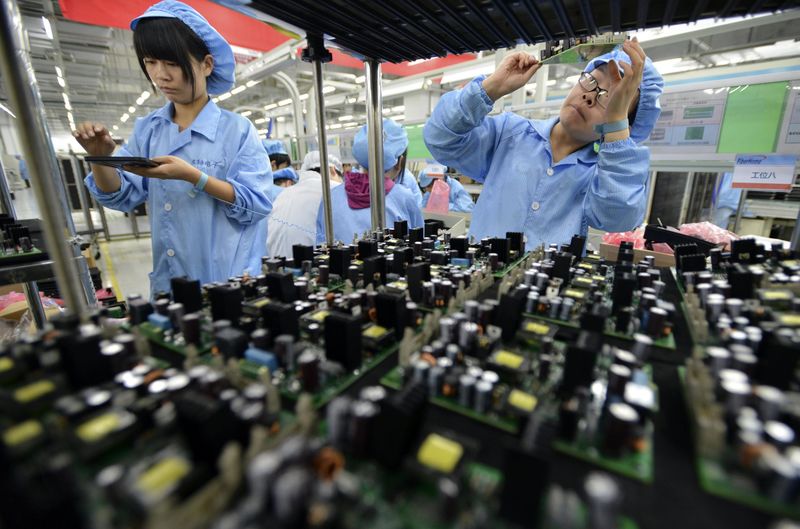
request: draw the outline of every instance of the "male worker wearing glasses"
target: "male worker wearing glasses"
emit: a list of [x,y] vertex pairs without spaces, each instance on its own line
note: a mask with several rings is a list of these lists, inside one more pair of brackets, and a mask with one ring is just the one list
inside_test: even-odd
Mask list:
[[470,235],[476,238],[504,236],[506,232],[524,232],[528,250],[543,244],[569,242],[574,233],[586,235],[589,226],[608,231],[627,231],[641,223],[646,209],[649,168],[649,150],[640,145],[649,135],[660,113],[658,98],[663,90],[663,80],[635,39],[624,43],[621,49],[590,61],[576,84],[564,99],[558,117],[542,121],[532,120],[510,113],[487,117],[496,100],[526,85],[541,65],[527,53],[519,52],[508,55],[491,77],[477,77],[462,89],[444,94],[424,128],[424,141],[437,162],[454,167],[461,173],[485,184],[471,216]]

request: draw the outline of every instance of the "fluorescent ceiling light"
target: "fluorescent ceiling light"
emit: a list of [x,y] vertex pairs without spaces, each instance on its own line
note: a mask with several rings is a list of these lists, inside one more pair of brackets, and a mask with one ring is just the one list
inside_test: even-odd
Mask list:
[[137,107],[131,106],[128,108],[128,112],[131,114],[135,113]]
[[255,119],[254,122],[256,124],[262,124],[266,122],[268,120],[265,118],[257,118],[259,119]]
[[74,122],[74,118],[72,112],[68,111],[67,113],[68,121],[73,122]]
[[121,116],[120,121],[123,123],[127,122],[130,116],[126,113]]
[[444,73],[441,80],[441,84],[447,84],[475,78],[480,75],[488,75],[494,72],[495,68],[495,64],[492,62],[488,62],[484,64],[475,65],[459,70]]
[[357,122],[351,122],[349,123],[345,123],[342,125],[344,129],[345,128],[357,127],[361,124]]
[[218,96],[218,98],[219,101],[223,101],[231,97],[231,92],[227,92]]
[[284,106],[288,105],[292,103],[292,99],[290,98],[286,98],[288,99],[285,99],[278,101],[277,105],[280,106]]
[[336,91],[336,87],[328,85],[323,87],[322,92],[323,94],[327,94],[332,93]]
[[409,81],[389,83],[386,88],[382,92],[382,97],[388,97],[403,94],[420,90],[423,89],[424,79],[420,78]]
[[63,73],[62,69],[58,66],[55,66],[55,70],[57,74],[58,77],[63,77]]
[[283,116],[279,116],[278,118],[277,116],[277,121],[282,123],[283,122],[285,121],[285,117]]
[[309,94],[302,94],[299,99],[302,101],[304,101],[308,99],[309,98]]
[[404,105],[401,105],[393,107],[389,110],[394,113],[404,112],[405,111],[405,107]]
[[244,85],[248,88],[250,88],[258,84],[261,81],[252,80],[250,80]]
[[64,101],[64,105],[67,110],[72,110],[71,104],[68,96],[66,92],[62,92],[62,97]]
[[349,121],[353,119],[353,115],[342,115],[344,116],[340,116],[337,118],[339,122],[340,121],[344,122],[345,121]]
[[396,121],[402,121],[405,119],[405,115],[403,114],[404,115],[393,116],[392,119]]
[[46,36],[49,40],[53,40],[54,36],[53,37],[52,27],[50,22],[49,19],[43,16],[42,19],[42,23],[44,32]]
[[383,115],[387,115],[391,113],[391,108],[386,107],[382,109],[382,113]]
[[118,131],[119,130],[119,126],[117,125],[113,125],[112,128],[114,131]]
[[141,93],[140,98],[143,100],[147,100],[151,95],[152,94],[148,91],[146,90]]
[[365,76],[362,75],[355,78],[354,82],[357,84],[363,84],[365,81]]
[[15,114],[6,106],[4,104],[0,103],[0,110],[2,110],[14,118],[16,118]]
[[57,77],[57,81],[60,87],[65,88],[65,81],[63,77]]
[[272,103],[264,106],[264,110],[270,110],[276,108],[278,105],[274,103]]
[[240,115],[244,117],[248,117],[248,116],[252,115],[252,111],[248,110],[247,111],[241,112]]
[[217,97],[213,98],[212,97],[212,102],[216,104],[217,103],[219,102],[219,98]]
[[337,129],[342,128],[343,125],[338,123],[337,124],[333,124],[328,126],[329,129]]
[[234,95],[238,94],[246,90],[248,88],[244,85],[241,85],[231,90],[231,94]]

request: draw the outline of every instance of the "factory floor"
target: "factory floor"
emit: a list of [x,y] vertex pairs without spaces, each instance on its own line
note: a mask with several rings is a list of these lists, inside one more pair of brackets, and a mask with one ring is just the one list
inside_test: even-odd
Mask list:
[[[91,218],[94,229],[99,230],[93,237],[90,233],[83,235],[84,240],[94,242],[91,254],[97,256],[96,263],[102,274],[103,286],[112,287],[121,299],[133,294],[149,295],[149,283],[148,274],[152,269],[152,259],[149,222],[146,216],[136,216],[136,227],[139,231],[139,237],[135,237],[135,230],[129,214],[108,209],[104,210],[109,233],[111,237],[111,241],[106,241],[102,228],[102,219],[98,210],[94,207],[91,211]],[[14,203],[17,219],[42,218],[32,189],[14,185]],[[88,231],[87,222],[81,210],[71,212],[77,232]]]

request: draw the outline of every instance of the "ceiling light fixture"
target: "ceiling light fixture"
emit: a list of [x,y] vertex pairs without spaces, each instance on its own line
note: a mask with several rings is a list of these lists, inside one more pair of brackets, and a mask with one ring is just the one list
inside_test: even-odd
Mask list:
[[227,92],[218,96],[218,98],[219,101],[223,101],[231,97],[231,92]]
[[49,40],[53,40],[54,36],[52,31],[52,27],[50,22],[49,19],[43,16],[42,19],[42,23],[44,32],[46,36]]
[[136,107],[132,106],[131,105],[128,109],[128,113],[132,114],[135,113],[136,109]]
[[285,99],[278,101],[277,106],[284,106],[288,105],[292,103],[292,99],[290,98],[286,98],[288,99]]
[[244,85],[241,85],[231,90],[231,95],[235,95],[240,93],[246,90],[248,88]]
[[336,87],[328,85],[323,87],[322,92],[323,94],[327,94],[332,93],[336,91]]
[[120,121],[123,123],[127,122],[130,117],[129,114],[126,113],[121,116]]
[[248,110],[243,112],[242,112],[239,114],[243,117],[247,117],[251,115],[252,115],[252,111]]

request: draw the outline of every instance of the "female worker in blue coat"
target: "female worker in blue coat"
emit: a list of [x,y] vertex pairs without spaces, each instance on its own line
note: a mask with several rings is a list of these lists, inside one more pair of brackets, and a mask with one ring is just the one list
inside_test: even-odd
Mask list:
[[[169,290],[171,277],[186,276],[205,282],[217,281],[246,272],[257,274],[261,270],[260,259],[266,252],[266,218],[272,207],[266,190],[272,183],[271,170],[255,129],[245,118],[217,107],[207,94],[225,93],[234,85],[234,59],[231,47],[197,11],[182,3],[169,0],[153,5],[142,15],[132,21],[135,48],[142,68],[149,81],[163,93],[168,102],[165,106],[137,120],[131,137],[116,155],[147,157],[159,163],[157,167],[145,169],[129,167],[124,171],[95,164],[84,182],[103,206],[127,212],[146,201],[151,216],[153,268],[150,278],[150,293]],[[86,122],[77,127],[74,136],[90,155],[111,155],[115,145],[106,127],[98,123]]]
[[[404,174],[408,143],[408,137],[402,126],[390,119],[383,119],[384,140],[383,145],[385,201],[385,221],[387,227],[392,227],[395,221],[406,220],[410,228],[423,227],[423,220],[418,201],[408,188],[396,183],[398,176]],[[347,172],[344,176],[344,184],[331,190],[331,195],[334,239],[349,244],[353,238],[371,230],[371,221],[369,175],[365,173]],[[367,126],[363,126],[356,134],[353,145],[353,155],[362,167],[368,168]],[[320,205],[317,218],[317,243],[325,242],[325,235],[323,205]]]
[[527,249],[532,249],[543,243],[565,243],[576,233],[586,234],[589,226],[608,231],[626,231],[642,223],[646,207],[649,170],[649,150],[640,145],[648,136],[660,113],[658,98],[663,89],[663,81],[635,39],[624,43],[622,49],[592,60],[563,102],[558,117],[543,121],[532,120],[510,113],[487,117],[495,101],[527,84],[541,64],[524,52],[509,54],[491,76],[476,78],[460,90],[444,94],[424,128],[424,140],[435,159],[484,184],[472,216],[470,234],[475,237],[502,236],[508,231],[525,232]]
[[429,164],[420,171],[419,178],[419,184],[425,191],[423,198],[423,209],[427,206],[430,195],[435,179],[442,179],[449,187],[449,199],[448,201],[449,211],[456,212],[471,212],[474,207],[474,203],[470,195],[459,181],[454,178],[448,176],[445,172],[446,167],[436,164]]

